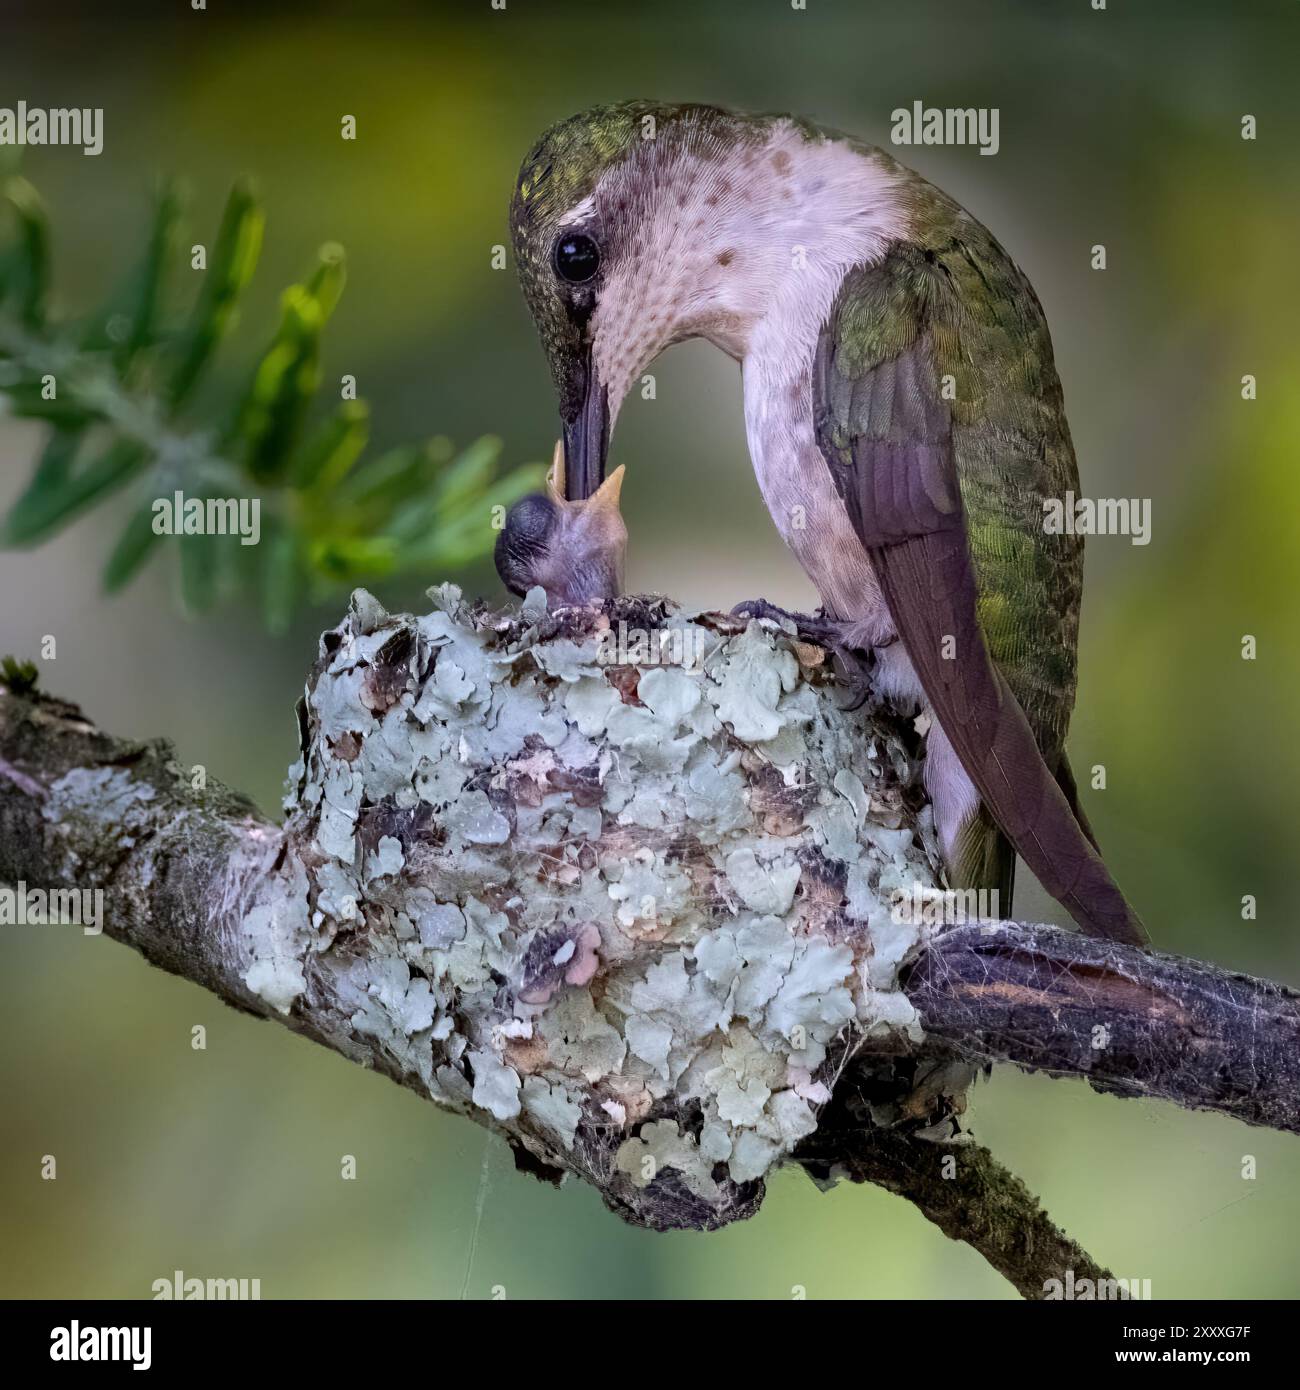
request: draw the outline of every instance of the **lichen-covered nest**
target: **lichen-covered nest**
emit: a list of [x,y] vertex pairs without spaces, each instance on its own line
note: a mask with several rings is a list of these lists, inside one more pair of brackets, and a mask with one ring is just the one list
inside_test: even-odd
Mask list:
[[655,1226],[711,1226],[754,1210],[765,1175],[813,1131],[842,1069],[864,1045],[915,1044],[921,1033],[898,976],[921,932],[890,905],[913,882],[934,885],[937,862],[905,725],[867,709],[842,710],[822,652],[773,623],[680,611],[663,600],[621,599],[605,606],[547,612],[540,590],[507,615],[468,606],[449,585],[426,616],[391,615],[359,591],[343,624],[324,636],[302,709],[303,758],[291,771],[288,832],[303,910],[245,924],[254,953],[247,984],[286,1014],[304,993],[346,1021],[348,1051],[506,1136],[524,1165],[545,1175],[580,1174],[625,1216]]

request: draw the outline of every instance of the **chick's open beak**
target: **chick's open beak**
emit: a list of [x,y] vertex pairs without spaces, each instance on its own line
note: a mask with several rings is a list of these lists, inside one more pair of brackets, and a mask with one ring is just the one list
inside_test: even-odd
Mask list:
[[620,536],[626,542],[626,529],[619,506],[625,466],[621,465],[598,485],[594,493],[585,500],[574,501],[567,496],[567,467],[565,453],[561,442],[557,440],[553,453],[552,463],[547,475],[547,492],[552,502],[562,507],[571,518],[580,517],[589,522],[599,522],[609,536]]
[[543,587],[553,605],[582,605],[616,597],[622,590],[627,531],[619,507],[624,468],[620,466],[585,500],[570,501],[566,496],[567,467],[563,444],[557,441],[545,493],[523,499],[509,513],[496,550],[497,569],[509,589],[521,595],[537,584]]

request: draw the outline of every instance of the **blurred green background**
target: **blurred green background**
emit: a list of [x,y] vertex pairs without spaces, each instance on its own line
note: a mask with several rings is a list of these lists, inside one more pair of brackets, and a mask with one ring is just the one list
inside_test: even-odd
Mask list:
[[[585,104],[641,95],[796,111],[885,144],[894,106],[998,106],[1001,152],[919,147],[898,152],[990,226],[1031,276],[1049,315],[1087,495],[1152,498],[1153,543],[1090,542],[1073,764],[1107,767],[1107,790],[1084,795],[1110,862],[1161,946],[1300,985],[1294,886],[1300,741],[1294,736],[1300,350],[1297,346],[1296,5],[1178,3],[873,3],[827,0],[603,6],[531,3],[291,8],[237,18],[223,4],[97,8],[7,3],[0,39],[0,106],[103,106],[105,153],[30,150],[23,167],[51,206],[62,305],[84,309],[138,248],[154,176],[184,174],[193,191],[193,240],[209,239],[233,177],[252,172],[268,204],[267,250],[223,370],[234,385],[271,331],[276,296],[328,237],[345,243],[352,277],[326,342],[325,380],[353,371],[373,408],[378,446],[428,434],[503,436],[507,465],[548,456],[556,425],[549,381],[512,273],[491,269],[519,159],[541,128]],[[246,1019],[105,940],[31,927],[2,935],[0,1294],[143,1297],[166,1274],[260,1277],[264,1296],[531,1297],[790,1297],[1012,1297],[1008,1284],[900,1201],[874,1188],[818,1192],[796,1172],[779,1175],[755,1220],[706,1237],[627,1229],[579,1186],[556,1192],[515,1173],[499,1141],[280,1029]],[[1151,1279],[1155,1297],[1300,1295],[1300,1143],[1220,1119],[1093,1095],[1082,1084],[1000,1073],[974,1094],[974,1132],[1030,1183],[1056,1218],[1119,1275]],[[118,600],[100,597],[97,575],[124,515],[119,504],[34,552],[0,554],[0,650],[34,658],[46,633],[59,644],[41,679],[117,734],[173,738],[181,756],[274,808],[294,745],[293,702],[331,608],[305,614],[286,638],[270,639],[243,610],[188,624],[176,612],[171,554]],[[656,364],[657,400],[630,399],[614,444],[632,536],[629,585],[719,607],[756,595],[805,607],[813,596],[764,514],[745,449],[737,367],[696,343]],[[42,433],[33,425],[0,419],[0,508],[19,492]],[[1059,922],[1061,912],[1026,882],[1017,913]],[[487,564],[461,578],[470,591],[501,596]],[[419,585],[380,590],[390,607],[420,602]],[[357,1181],[339,1179],[342,1154],[358,1157]],[[57,1182],[39,1179],[45,1153],[58,1156]],[[1242,114],[1258,117],[1259,139],[1240,139]],[[1243,374],[1258,377],[1259,400],[1241,400]],[[1096,242],[1108,246],[1108,270],[1089,269]],[[1258,638],[1258,660],[1240,659],[1242,634]],[[207,1051],[190,1050],[192,1025],[208,1028]],[[1242,894],[1258,898],[1258,920],[1241,920]],[[360,138],[338,138],[349,112]]]

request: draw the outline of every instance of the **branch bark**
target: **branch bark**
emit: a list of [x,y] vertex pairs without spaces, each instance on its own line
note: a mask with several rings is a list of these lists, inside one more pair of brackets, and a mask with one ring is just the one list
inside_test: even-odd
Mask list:
[[930,1036],[944,1039],[971,1060],[1013,1063],[1051,1075],[1083,1077],[1099,1092],[1166,1099],[1186,1108],[1219,1111],[1249,1124],[1300,1133],[1300,992],[1190,959],[1017,922],[954,927],[935,938],[903,982]]
[[16,696],[0,685],[0,883],[105,894],[104,934],[136,949],[151,964],[203,986],[234,1007],[265,1017],[274,1011],[244,983],[232,940],[233,927],[248,899],[277,890],[276,871],[283,849],[283,833],[245,798],[214,781],[195,791],[165,740],[143,743],[117,738],[96,729],[75,705],[39,694]]
[[[820,1108],[817,1128],[792,1154],[815,1177],[871,1181],[908,1199],[950,1236],[970,1243],[1028,1297],[1041,1297],[1048,1280],[1110,1276],[1056,1228],[1022,1184],[976,1144],[936,1145],[928,1137],[954,1088],[917,1081],[947,1065],[1005,1061],[1058,1076],[1080,1076],[1099,1089],[1221,1111],[1248,1122],[1296,1132],[1300,1064],[1300,997],[1293,990],[1184,959],[1096,941],[1050,927],[986,923],[950,929],[933,937],[904,977],[904,989],[923,1020],[926,1039],[897,1060],[898,1085],[882,1099],[880,1062],[867,1041],[840,1062],[831,1100]],[[237,1008],[281,1023],[428,1096],[428,1077],[414,1074],[403,1051],[358,1025],[355,997],[340,993],[339,941],[304,957],[301,986],[289,1002],[278,1001],[249,957],[249,917],[307,919],[309,891],[301,846],[242,797],[210,781],[202,791],[192,788],[165,742],[126,742],[96,730],[73,705],[35,693],[15,693],[0,686],[0,881],[108,892],[104,933],[135,948],[153,964],[200,984]],[[621,1214],[652,1225],[705,1227],[752,1213],[762,1195],[762,1183],[726,1183],[719,1205],[705,1207],[670,1168],[644,1194],[631,1192],[614,1160],[618,1139],[583,1127],[571,1168],[594,1183]],[[476,1113],[475,1118],[508,1137],[522,1166],[548,1178],[560,1176],[519,1133]],[[395,701],[402,672],[377,660],[364,681],[364,700]],[[373,942],[363,930],[343,946],[346,971],[373,967]],[[380,657],[421,664],[410,642],[382,641],[382,630],[371,645]],[[404,833],[396,821],[384,821],[388,839]]]

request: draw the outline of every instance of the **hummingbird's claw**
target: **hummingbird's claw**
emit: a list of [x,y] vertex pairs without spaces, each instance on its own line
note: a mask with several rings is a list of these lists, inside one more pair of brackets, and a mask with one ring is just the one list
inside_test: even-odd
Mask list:
[[864,707],[872,691],[871,670],[867,654],[856,648],[837,644],[831,648],[837,681],[845,687],[850,697],[847,703],[841,704],[840,708],[846,712],[852,712]]
[[794,623],[799,639],[834,651],[839,641],[839,625],[820,616],[788,611],[761,598],[742,602],[731,609],[732,616],[780,622],[787,621]]
[[845,687],[850,696],[849,702],[840,707],[847,712],[857,710],[865,704],[871,692],[871,667],[869,654],[855,647],[847,645],[842,640],[843,625],[819,613],[813,615],[791,612],[760,598],[739,603],[730,611],[734,616],[792,622],[800,640],[823,647],[831,654],[837,681]]

